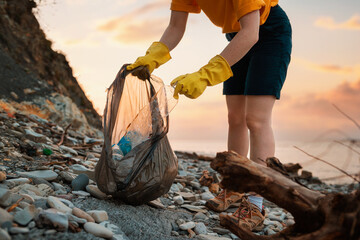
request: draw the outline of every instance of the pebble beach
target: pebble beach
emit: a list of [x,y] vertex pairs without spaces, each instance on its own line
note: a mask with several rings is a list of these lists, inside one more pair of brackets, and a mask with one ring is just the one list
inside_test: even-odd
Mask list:
[[[9,116],[6,112],[0,112],[0,239],[107,239],[202,239],[227,240],[239,238],[228,230],[220,225],[219,214],[206,208],[205,204],[207,200],[214,197],[219,190],[205,185],[201,178],[206,170],[216,183],[222,179],[210,166],[210,159],[201,157],[195,153],[175,152],[179,162],[178,174],[168,193],[145,205],[133,206],[123,203],[101,192],[94,181],[93,170],[101,154],[102,139],[96,139],[62,127],[33,115],[26,116],[22,115]],[[293,224],[295,220],[290,213],[270,202],[265,200],[266,217],[263,229],[255,234],[262,235],[271,235]],[[359,184],[326,184],[310,174],[302,174],[301,183],[311,189],[325,193],[335,192],[348,193],[359,188]],[[229,208],[226,212],[230,214],[238,208]]]

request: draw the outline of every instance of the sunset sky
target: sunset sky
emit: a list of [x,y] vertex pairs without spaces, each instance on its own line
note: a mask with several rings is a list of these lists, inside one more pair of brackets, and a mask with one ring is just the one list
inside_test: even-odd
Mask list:
[[[327,132],[333,132],[327,137],[360,137],[360,131],[347,119],[338,112],[331,104],[335,104],[345,112],[360,122],[360,0],[339,1],[335,0],[319,0],[315,1],[305,0],[280,0],[280,6],[287,12],[293,27],[293,52],[286,82],[282,92],[281,100],[276,102],[273,121],[276,139],[281,140],[312,140]],[[56,50],[63,52],[69,61],[80,84],[101,115],[106,99],[105,90],[112,82],[117,72],[123,64],[132,62],[139,56],[143,55],[152,42],[159,40],[168,23],[170,12],[170,0],[68,0],[54,1],[44,1],[40,6],[37,15],[41,25]],[[222,84],[207,89],[203,95],[194,101],[182,96],[171,115],[170,139],[183,140],[191,139],[204,140],[222,140],[226,143],[227,129],[227,115],[225,98],[222,94]],[[221,29],[215,26],[202,14],[190,14],[185,36],[177,48],[171,52],[172,60],[153,72],[167,84],[179,75],[196,71],[215,55],[220,53],[227,43]]]

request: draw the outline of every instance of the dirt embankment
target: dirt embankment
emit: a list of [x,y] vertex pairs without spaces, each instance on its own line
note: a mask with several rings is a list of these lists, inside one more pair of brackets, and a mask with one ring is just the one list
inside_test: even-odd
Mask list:
[[[51,118],[58,121],[63,122],[63,125],[72,123],[73,126],[82,125],[75,118],[83,114],[89,126],[83,127],[83,129],[94,127],[101,130],[101,118],[98,113],[94,110],[93,105],[86,96],[73,75],[71,67],[63,54],[54,51],[51,47],[52,43],[46,37],[33,13],[36,7],[36,3],[32,0],[0,0],[0,99],[4,99],[8,103],[12,102],[19,103],[34,104],[33,108],[38,108]],[[44,108],[46,104],[48,109]]]

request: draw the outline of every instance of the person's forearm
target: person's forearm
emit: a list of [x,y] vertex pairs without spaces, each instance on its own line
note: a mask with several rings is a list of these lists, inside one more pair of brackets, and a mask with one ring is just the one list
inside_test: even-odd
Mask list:
[[162,36],[160,40],[160,42],[164,43],[169,49],[169,51],[173,50],[178,44],[181,40],[184,34],[184,31],[180,31],[182,30],[177,28],[169,25]]
[[170,51],[176,47],[181,40],[185,32],[188,15],[188,13],[182,12],[172,11],[170,22],[168,26],[162,36],[160,40],[160,42],[164,43],[169,49]]
[[221,53],[220,55],[225,58],[230,66],[234,65],[236,63],[245,56],[247,52],[251,49],[258,39],[259,29],[259,10],[254,12],[250,13],[242,18],[239,22],[243,27],[236,35],[227,46]]

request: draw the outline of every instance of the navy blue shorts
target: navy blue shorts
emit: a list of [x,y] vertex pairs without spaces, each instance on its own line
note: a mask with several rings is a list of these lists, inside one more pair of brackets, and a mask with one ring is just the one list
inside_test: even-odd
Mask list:
[[[223,95],[272,95],[279,99],[281,90],[285,80],[289,63],[290,63],[292,44],[292,32],[291,25],[287,16],[280,6],[271,7],[270,13],[266,22],[260,26],[259,33],[259,40],[242,59],[231,67],[234,75],[223,83]],[[226,33],[226,37],[230,42],[237,33]]]

